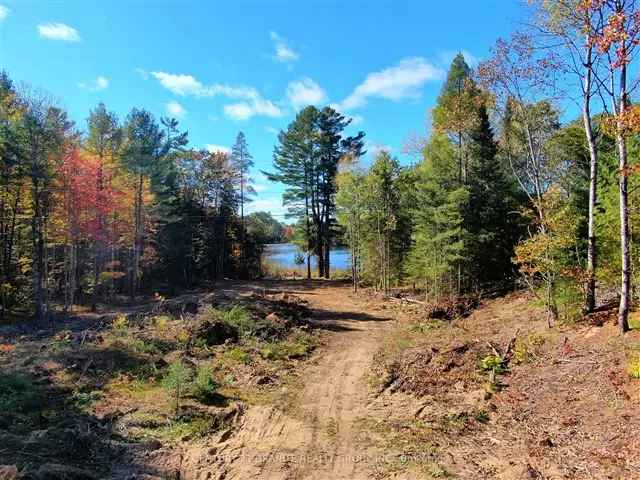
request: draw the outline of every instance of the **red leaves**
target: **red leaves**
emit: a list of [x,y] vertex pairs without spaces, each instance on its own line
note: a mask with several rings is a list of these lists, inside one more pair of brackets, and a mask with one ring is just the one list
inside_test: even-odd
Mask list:
[[112,217],[118,203],[121,193],[110,186],[109,176],[99,158],[81,151],[77,146],[71,145],[67,150],[59,167],[58,184],[54,214],[54,229],[62,236],[69,240],[109,241],[109,234],[105,224]]
[[590,37],[590,43],[596,46],[600,53],[612,53],[611,69],[615,70],[631,62],[633,48],[640,43],[640,12],[635,9],[633,4],[622,8],[617,2],[609,0],[585,0],[583,3],[595,9],[599,9],[606,18],[604,26]]

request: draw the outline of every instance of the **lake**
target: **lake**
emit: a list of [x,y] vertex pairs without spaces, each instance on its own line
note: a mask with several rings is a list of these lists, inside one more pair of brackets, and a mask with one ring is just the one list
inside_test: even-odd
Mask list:
[[[295,256],[299,251],[295,244],[291,243],[284,243],[282,244],[267,244],[264,249],[263,258],[272,262],[283,268],[294,269],[298,267],[295,263]],[[342,247],[338,247],[331,250],[330,257],[331,268],[345,270],[350,269],[350,258],[349,249]],[[317,260],[315,256],[311,256],[311,265],[312,269],[317,269]]]

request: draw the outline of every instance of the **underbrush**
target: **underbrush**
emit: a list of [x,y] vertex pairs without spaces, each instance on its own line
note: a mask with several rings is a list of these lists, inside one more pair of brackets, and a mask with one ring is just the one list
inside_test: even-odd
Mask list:
[[[173,316],[165,313],[116,315],[103,327],[81,331],[62,330],[46,340],[33,340],[29,343],[0,345],[0,359],[3,363],[3,371],[0,375],[0,436],[11,431],[15,442],[0,447],[0,463],[16,464],[28,473],[32,467],[30,460],[45,452],[44,441],[51,442],[50,436],[66,434],[69,439],[60,444],[59,462],[81,465],[87,455],[98,455],[96,449],[113,456],[113,452],[99,448],[99,433],[111,428],[124,441],[155,439],[168,442],[193,440],[233,427],[235,416],[243,414],[240,399],[246,401],[275,400],[280,398],[283,385],[293,385],[289,375],[298,360],[307,357],[316,345],[316,336],[306,330],[305,323],[310,311],[300,299],[284,294],[272,297],[252,295],[221,308],[206,306],[195,314]],[[70,444],[76,429],[94,432],[86,441],[81,461]],[[45,430],[42,442],[33,442],[33,434]],[[5,373],[13,370],[24,373]]]

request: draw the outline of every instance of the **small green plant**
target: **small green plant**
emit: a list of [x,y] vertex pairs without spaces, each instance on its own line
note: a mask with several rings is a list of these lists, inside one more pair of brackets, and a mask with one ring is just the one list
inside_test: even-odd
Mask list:
[[150,340],[141,339],[137,339],[132,342],[132,347],[135,352],[143,354],[151,354],[151,355],[160,353],[160,350],[154,342]]
[[248,364],[251,362],[251,357],[250,353],[245,350],[241,347],[234,347],[227,351],[223,355],[223,361],[226,362]]
[[315,338],[310,334],[299,329],[287,340],[271,342],[267,343],[260,351],[260,355],[267,360],[281,360],[298,358],[302,358],[309,354],[315,345]]
[[640,379],[640,357],[639,357],[630,361],[627,366],[627,371],[630,377],[636,379]]
[[213,371],[211,367],[207,365],[202,365],[197,368],[196,374],[193,387],[193,394],[200,400],[209,400],[214,394],[219,386],[213,377]]
[[178,333],[176,338],[179,344],[184,346],[188,344],[191,337],[189,332],[186,328],[182,328]]
[[537,358],[540,349],[545,342],[545,338],[541,334],[532,333],[525,337],[518,336],[515,343],[513,361],[517,364],[527,363],[533,361]]
[[75,392],[72,397],[74,405],[78,408],[82,409],[88,406],[95,401],[102,397],[102,392],[98,391],[92,391],[90,392]]
[[129,325],[129,323],[127,317],[123,314],[118,314],[114,319],[112,323],[112,328],[117,331],[121,332],[121,331],[126,329]]
[[474,410],[474,416],[475,420],[479,422],[484,424],[489,422],[490,418],[488,413],[485,409]]
[[249,336],[254,333],[256,326],[247,309],[244,306],[236,305],[225,311],[217,311],[218,318],[222,321],[236,328],[241,336]]
[[163,386],[173,398],[175,403],[175,408],[176,414],[178,413],[181,399],[187,391],[192,378],[193,372],[179,359],[172,362],[169,366],[168,371],[162,383]]
[[485,357],[481,360],[481,368],[486,371],[491,371],[497,374],[504,373],[506,370],[505,362],[503,358],[494,354],[490,354]]

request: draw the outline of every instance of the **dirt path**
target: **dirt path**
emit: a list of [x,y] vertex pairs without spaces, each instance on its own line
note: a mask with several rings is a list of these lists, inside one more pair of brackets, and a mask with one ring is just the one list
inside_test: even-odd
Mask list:
[[224,460],[224,478],[245,479],[249,478],[270,479],[370,479],[361,451],[357,447],[357,423],[366,413],[368,389],[366,377],[374,354],[394,322],[382,312],[373,310],[363,299],[352,296],[347,286],[329,286],[307,290],[295,290],[296,294],[309,301],[314,313],[312,321],[327,332],[314,364],[308,366],[302,377],[304,383],[293,411],[284,413],[268,407],[253,407],[248,411],[238,432],[218,453]]

